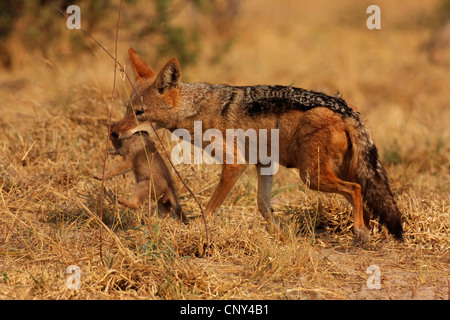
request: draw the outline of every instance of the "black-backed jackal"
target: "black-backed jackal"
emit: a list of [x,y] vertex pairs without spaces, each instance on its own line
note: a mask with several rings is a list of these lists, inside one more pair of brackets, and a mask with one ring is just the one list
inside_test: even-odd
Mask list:
[[[354,231],[358,240],[364,243],[369,239],[368,223],[372,212],[396,239],[403,239],[402,217],[388,183],[388,179],[379,158],[377,149],[367,128],[359,113],[342,99],[317,92],[288,86],[236,86],[181,82],[180,66],[176,59],[170,60],[157,75],[131,47],[128,54],[136,76],[135,89],[123,118],[116,126],[114,134],[124,142],[140,130],[151,131],[150,122],[157,128],[165,128],[171,131],[182,128],[194,133],[194,121],[201,121],[203,130],[219,129],[225,137],[226,129],[278,130],[279,138],[278,152],[279,164],[289,168],[297,168],[302,181],[308,181],[311,189],[341,194],[352,204],[354,213]],[[220,180],[206,207],[206,215],[211,214],[220,206],[244,170],[247,164],[223,163]],[[259,210],[266,220],[273,221],[270,199],[273,175],[262,174],[263,165],[257,162],[258,182],[257,204]],[[363,210],[363,200],[367,210]]]

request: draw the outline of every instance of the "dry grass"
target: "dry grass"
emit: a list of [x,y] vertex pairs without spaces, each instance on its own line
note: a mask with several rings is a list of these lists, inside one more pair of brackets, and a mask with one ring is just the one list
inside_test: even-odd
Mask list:
[[[448,65],[431,65],[421,47],[432,32],[412,22],[433,11],[433,3],[410,2],[407,20],[403,9],[386,2],[379,2],[383,16],[382,31],[371,31],[365,29],[365,2],[348,1],[331,4],[320,1],[299,6],[296,0],[261,6],[259,1],[246,1],[234,28],[235,43],[218,64],[209,64],[212,52],[208,46],[202,50],[201,64],[182,70],[185,81],[209,81],[215,83],[249,84],[264,83],[292,84],[333,94],[337,89],[365,115],[387,168],[398,204],[405,217],[405,243],[396,243],[373,222],[371,245],[366,250],[353,244],[350,207],[341,197],[309,191],[300,183],[296,171],[282,168],[274,179],[273,201],[277,214],[286,223],[282,231],[270,231],[255,207],[256,175],[253,167],[248,168],[217,215],[208,222],[211,238],[209,254],[205,256],[205,232],[198,207],[180,182],[176,182],[184,209],[193,219],[187,226],[171,219],[151,218],[154,240],[148,233],[146,207],[139,211],[127,211],[107,196],[104,207],[105,223],[98,220],[100,185],[91,175],[101,168],[106,132],[100,121],[106,119],[111,106],[112,64],[100,50],[94,55],[77,57],[72,61],[49,60],[27,56],[16,43],[21,60],[33,61],[20,70],[0,75],[0,276],[0,299],[446,299],[450,264],[449,138],[450,108]],[[219,168],[215,166],[182,165],[178,167],[182,177],[205,206],[218,178]],[[105,184],[111,194],[129,195],[133,189],[132,177],[118,177]],[[368,290],[366,268],[371,265],[380,266],[382,289]],[[81,270],[81,290],[68,290],[66,268],[76,264]],[[119,80],[112,119],[121,119],[126,94]],[[127,46],[135,44],[121,42],[118,55],[124,61]],[[205,43],[217,41],[206,28]],[[169,147],[169,134],[161,132],[165,146]],[[188,10],[178,23],[189,23]],[[117,159],[109,158],[106,165],[111,166]]]

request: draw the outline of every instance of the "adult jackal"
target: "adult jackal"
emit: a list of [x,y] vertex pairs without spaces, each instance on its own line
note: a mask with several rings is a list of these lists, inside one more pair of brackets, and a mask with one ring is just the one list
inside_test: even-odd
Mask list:
[[[178,61],[172,58],[157,75],[130,47],[129,57],[137,78],[135,90],[123,119],[117,124],[115,134],[122,140],[128,139],[136,132],[142,130],[150,131],[150,124],[171,130],[182,128],[194,133],[194,121],[201,121],[203,130],[218,129],[225,135],[227,129],[278,130],[279,139],[278,152],[279,164],[291,168],[297,168],[302,181],[309,181],[309,187],[316,190],[341,194],[352,204],[354,213],[354,231],[358,240],[364,243],[369,240],[368,223],[372,212],[396,239],[402,239],[403,232],[401,215],[390,189],[386,173],[379,159],[378,152],[369,132],[359,114],[342,99],[317,92],[289,86],[236,86],[181,82],[181,73]],[[206,214],[211,214],[220,206],[244,170],[247,164],[223,164],[220,181],[206,207]],[[265,166],[257,161],[258,183],[257,207],[266,220],[273,221],[270,199],[273,176],[262,172]],[[367,209],[363,211],[363,200]]]

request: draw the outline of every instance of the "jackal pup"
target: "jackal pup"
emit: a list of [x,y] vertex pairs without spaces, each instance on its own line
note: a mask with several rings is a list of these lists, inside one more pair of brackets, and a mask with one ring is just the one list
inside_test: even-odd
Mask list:
[[[115,168],[105,173],[105,180],[133,171],[136,182],[135,191],[130,201],[119,197],[118,202],[124,206],[129,208],[136,209],[145,201],[149,199],[149,191],[152,200],[156,199],[158,206],[158,212],[160,216],[166,215],[172,211],[180,218],[182,222],[186,223],[186,218],[178,202],[178,198],[168,169],[162,158],[158,152],[154,143],[146,131],[140,131],[133,134],[129,139],[123,140],[119,140],[115,132],[116,124],[112,124],[110,139],[115,149],[108,149],[109,154],[119,154],[123,157],[123,161]],[[99,174],[94,174],[94,178],[101,180],[103,175]]]

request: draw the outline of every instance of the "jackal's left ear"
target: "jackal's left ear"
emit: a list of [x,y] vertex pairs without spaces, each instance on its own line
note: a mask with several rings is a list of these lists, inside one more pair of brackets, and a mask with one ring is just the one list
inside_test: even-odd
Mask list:
[[174,88],[178,88],[180,83],[181,77],[181,73],[179,64],[178,60],[175,58],[169,61],[163,68],[158,75],[155,81],[155,85],[157,89],[161,94],[167,89]]

